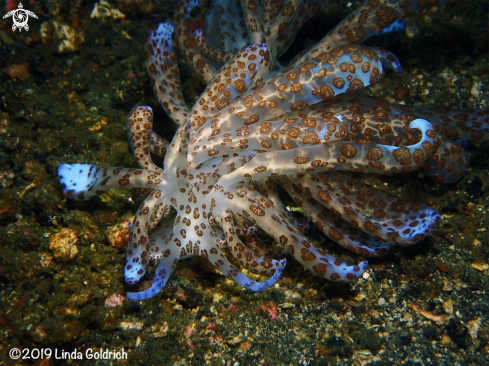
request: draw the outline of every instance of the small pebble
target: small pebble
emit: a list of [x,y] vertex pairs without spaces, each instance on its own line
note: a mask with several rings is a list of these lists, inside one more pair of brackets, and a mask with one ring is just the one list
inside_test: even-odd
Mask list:
[[477,261],[471,263],[471,267],[477,270],[482,272],[483,271],[487,270],[489,268],[489,264]]
[[67,262],[72,260],[78,255],[79,251],[76,245],[78,238],[74,230],[67,228],[63,228],[61,231],[49,237],[50,246],[49,247],[53,252],[54,257],[57,261],[62,262]]
[[136,330],[140,330],[143,328],[143,324],[145,324],[141,321],[142,322],[124,322],[124,321],[120,323],[119,326],[122,330],[131,330],[135,329]]
[[108,307],[113,307],[122,306],[123,304],[123,302],[126,297],[122,295],[114,293],[115,294],[113,294],[105,300],[105,304],[103,305],[107,308]]
[[448,314],[453,314],[454,310],[453,308],[453,304],[451,300],[448,300],[443,303],[443,305],[444,311]]
[[466,326],[468,330],[468,332],[470,336],[473,340],[476,340],[478,336],[478,333],[480,329],[480,324],[479,319],[475,319],[470,321],[468,321]]

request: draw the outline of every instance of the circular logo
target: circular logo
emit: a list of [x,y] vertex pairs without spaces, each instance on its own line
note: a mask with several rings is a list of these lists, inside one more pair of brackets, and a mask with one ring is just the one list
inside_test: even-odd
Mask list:
[[11,11],[4,15],[3,18],[4,19],[8,17],[12,17],[13,21],[13,23],[12,30],[15,31],[17,29],[21,30],[24,29],[27,31],[29,30],[28,22],[29,16],[31,16],[35,18],[37,18],[37,16],[32,12],[23,8],[23,4],[19,3],[18,8]]

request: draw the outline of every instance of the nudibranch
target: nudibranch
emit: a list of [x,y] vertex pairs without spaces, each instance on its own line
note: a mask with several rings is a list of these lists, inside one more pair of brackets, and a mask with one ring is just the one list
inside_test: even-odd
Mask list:
[[[194,256],[204,257],[224,275],[251,291],[262,291],[278,281],[285,265],[287,253],[315,274],[333,281],[349,281],[361,276],[367,267],[367,262],[349,265],[320,249],[303,232],[301,224],[288,210],[276,188],[282,187],[320,231],[352,252],[371,257],[384,256],[393,246],[411,246],[429,234],[442,218],[437,211],[424,205],[393,196],[342,172],[358,172],[391,175],[418,170],[441,181],[454,183],[464,174],[467,164],[466,154],[456,140],[462,138],[480,144],[489,142],[489,113],[481,111],[466,113],[445,108],[407,107],[352,94],[383,79],[386,66],[402,73],[398,59],[387,50],[358,45],[370,36],[381,31],[424,2],[368,0],[316,45],[299,55],[286,67],[277,60],[289,46],[301,25],[329,1],[264,1],[244,0],[225,7],[223,1],[215,1],[209,11],[205,29],[193,32],[189,24],[190,10],[199,3],[184,0],[177,13],[176,22],[161,23],[151,29],[145,49],[146,64],[153,88],[163,108],[179,127],[170,143],[153,132],[153,113],[151,107],[137,106],[128,114],[127,127],[130,146],[140,168],[99,167],[88,164],[60,164],[58,171],[66,196],[83,201],[101,192],[120,187],[148,189],[148,195],[137,211],[130,230],[125,276],[126,284],[136,284],[143,277],[151,260],[158,262],[152,286],[145,291],[127,294],[128,298],[138,300],[154,297],[164,287],[179,260]],[[183,100],[176,53],[172,41],[173,33],[184,54],[208,85],[195,104],[189,109]],[[271,248],[258,233],[258,228],[268,233],[282,249]],[[151,154],[165,156],[162,168],[153,162]],[[261,282],[248,277],[242,270],[269,278]]]

